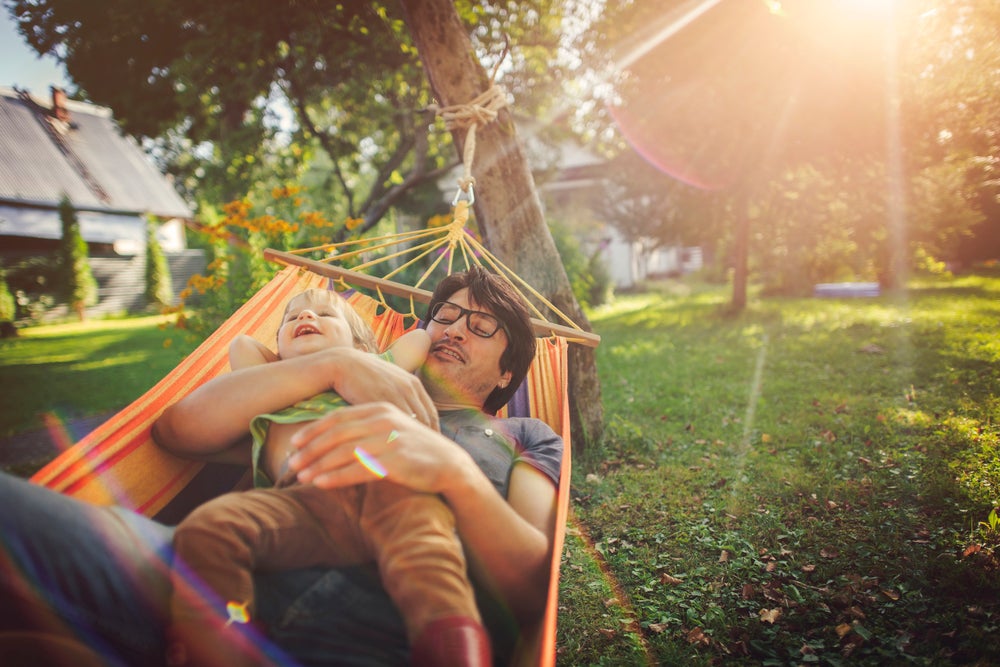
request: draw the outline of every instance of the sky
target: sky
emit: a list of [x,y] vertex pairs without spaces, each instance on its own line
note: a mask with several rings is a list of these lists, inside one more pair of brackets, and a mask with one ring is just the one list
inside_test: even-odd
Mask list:
[[17,30],[15,22],[4,8],[0,8],[0,86],[26,89],[33,94],[40,97],[48,96],[50,85],[69,86],[69,81],[62,66],[53,57],[39,58],[33,49],[26,44],[23,38]]

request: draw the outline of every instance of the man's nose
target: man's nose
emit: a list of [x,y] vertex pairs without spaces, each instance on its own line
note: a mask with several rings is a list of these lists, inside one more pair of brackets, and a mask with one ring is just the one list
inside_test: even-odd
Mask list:
[[461,316],[446,327],[445,332],[450,338],[457,339],[463,339],[468,335],[467,324],[467,317]]

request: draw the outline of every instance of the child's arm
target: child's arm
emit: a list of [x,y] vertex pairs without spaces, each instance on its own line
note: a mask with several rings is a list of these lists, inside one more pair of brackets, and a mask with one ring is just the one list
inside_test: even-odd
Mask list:
[[430,348],[430,337],[424,329],[415,329],[399,337],[387,350],[392,362],[407,372],[414,372],[424,363]]
[[257,340],[247,335],[241,334],[235,337],[229,347],[229,360],[232,370],[240,369],[272,362],[278,360],[278,356]]

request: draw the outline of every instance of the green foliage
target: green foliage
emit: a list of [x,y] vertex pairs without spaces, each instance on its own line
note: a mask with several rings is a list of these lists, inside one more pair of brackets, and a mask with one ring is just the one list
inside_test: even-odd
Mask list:
[[7,268],[6,274],[7,282],[15,297],[17,313],[15,318],[20,319],[40,320],[46,311],[56,305],[60,282],[61,268],[58,262],[54,262],[48,257],[28,257],[16,261]]
[[984,539],[994,541],[1000,539],[1000,516],[997,515],[996,508],[991,509],[986,521],[979,521],[979,528]]
[[593,251],[587,261],[587,272],[591,278],[587,301],[584,302],[593,307],[604,305],[610,302],[613,297],[613,281],[609,270],[602,257],[601,258],[599,248]]
[[567,226],[560,222],[550,221],[549,228],[575,297],[582,306],[591,307],[603,305],[611,299],[613,287],[610,274],[597,249],[588,257],[585,253],[580,243]]
[[[155,155],[191,199],[207,204],[235,199],[262,183],[291,182],[309,186],[310,206],[330,216],[363,219],[363,232],[375,225],[392,205],[412,212],[436,192],[437,179],[457,160],[450,136],[426,110],[434,100],[398,3],[344,2],[279,2],[267,11],[248,10],[247,4],[111,0],[92,7],[56,0],[8,0],[9,11],[18,18],[23,36],[35,49],[63,60],[71,77],[88,99],[110,107],[128,132],[157,141]],[[545,91],[558,68],[549,66],[550,46],[560,33],[561,3],[544,0],[524,9],[509,3],[461,3],[460,14],[480,36],[482,53],[499,57],[502,33],[522,46],[509,61],[526,75],[513,82],[521,107],[530,113],[530,100],[552,100]]]
[[7,282],[6,271],[0,267],[0,322],[8,322],[13,321],[16,317],[16,302]]
[[159,306],[170,306],[173,301],[173,293],[171,276],[167,259],[156,235],[156,224],[151,218],[147,223],[147,232],[145,278],[145,298],[150,305]]
[[566,226],[558,222],[549,222],[549,228],[552,236],[575,297],[580,304],[589,304],[588,299],[592,281],[587,271],[587,261],[579,243]]
[[59,264],[61,268],[60,284],[61,294],[69,303],[71,308],[82,318],[84,307],[97,304],[97,283],[90,268],[87,244],[81,236],[75,209],[69,199],[65,197],[59,203],[59,213],[62,226],[62,234],[59,252]]
[[[816,282],[878,278],[888,286],[897,282],[896,269],[911,267],[917,247],[942,260],[971,262],[1000,255],[996,133],[998,106],[992,78],[1000,59],[1000,10],[995,3],[921,0],[863,9],[825,0],[788,0],[778,8],[767,3],[737,3],[684,27],[677,37],[655,45],[642,40],[671,25],[680,3],[636,0],[608,5],[582,46],[586,65],[599,71],[610,49],[629,55],[639,44],[652,48],[634,63],[614,91],[614,105],[599,105],[598,116],[612,114],[609,133],[591,129],[591,135],[606,138],[609,152],[627,156],[626,144],[662,172],[663,188],[637,187],[652,203],[683,182],[701,187],[716,216],[689,214],[690,202],[673,202],[681,212],[673,217],[658,210],[643,216],[629,210],[617,226],[630,238],[645,237],[663,240],[692,231],[711,256],[741,268],[733,253],[745,254],[734,241],[736,230],[748,219],[750,232],[749,276],[771,294],[800,295]],[[885,151],[887,138],[899,143],[902,151]],[[815,63],[823,63],[824,75],[815,77]],[[595,105],[577,104],[583,114]],[[615,167],[612,178],[625,172]]]

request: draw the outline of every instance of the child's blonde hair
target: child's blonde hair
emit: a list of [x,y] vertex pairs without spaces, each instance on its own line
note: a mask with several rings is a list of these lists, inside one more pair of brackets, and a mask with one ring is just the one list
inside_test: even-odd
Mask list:
[[346,320],[353,337],[355,347],[370,352],[378,352],[378,347],[374,332],[368,324],[346,300],[335,291],[321,288],[309,288],[289,299],[282,316],[283,321],[292,303],[296,298],[304,296],[309,301],[326,303],[339,310]]

